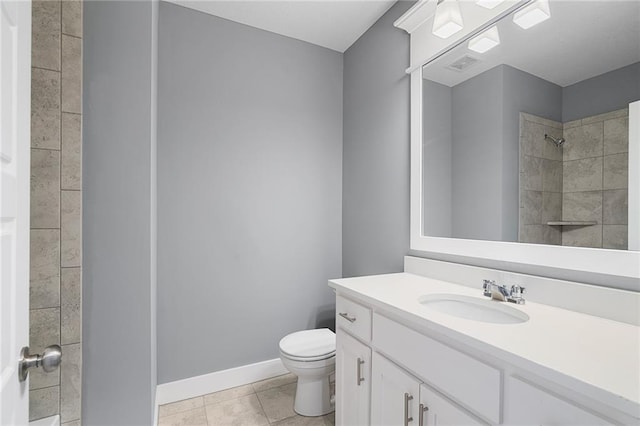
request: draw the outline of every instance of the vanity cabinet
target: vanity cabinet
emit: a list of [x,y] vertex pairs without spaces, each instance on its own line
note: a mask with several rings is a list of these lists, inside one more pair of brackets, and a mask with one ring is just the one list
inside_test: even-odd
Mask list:
[[371,349],[351,336],[343,330],[338,329],[336,343],[336,425],[368,425],[370,417],[371,364]]

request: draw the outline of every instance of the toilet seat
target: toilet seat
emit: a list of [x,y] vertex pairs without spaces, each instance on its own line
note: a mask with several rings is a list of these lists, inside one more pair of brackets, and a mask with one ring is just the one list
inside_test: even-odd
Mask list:
[[283,356],[289,359],[296,361],[309,362],[325,360],[335,356],[336,343],[335,342],[335,335],[331,330],[324,328],[325,329],[306,330],[293,333],[282,338],[279,344],[280,351]]

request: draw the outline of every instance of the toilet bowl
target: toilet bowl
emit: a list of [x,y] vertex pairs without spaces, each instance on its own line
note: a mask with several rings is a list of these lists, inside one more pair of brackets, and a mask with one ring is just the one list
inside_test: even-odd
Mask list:
[[294,406],[294,411],[303,416],[319,416],[331,413],[334,409],[331,392],[330,377],[335,370],[335,350],[336,346],[335,335],[331,330],[324,328],[313,330],[307,330],[292,333],[282,338],[279,344],[281,360],[287,369],[298,377]]

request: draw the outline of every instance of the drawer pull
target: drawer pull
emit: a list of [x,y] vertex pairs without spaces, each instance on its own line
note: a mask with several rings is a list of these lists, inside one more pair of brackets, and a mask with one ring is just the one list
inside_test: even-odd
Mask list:
[[420,404],[419,407],[419,426],[424,426],[424,414],[427,410],[428,412],[428,407],[426,405],[422,404]]
[[360,358],[358,358],[357,361],[357,386],[361,386],[359,385],[365,380],[362,376],[362,372],[361,368],[365,361]]
[[413,422],[413,417],[409,417],[409,403],[412,399],[413,401],[413,396],[412,396],[405,392],[404,397],[404,426],[408,426],[409,422]]
[[339,313],[339,315],[348,321],[352,323],[356,321],[356,318],[354,317],[349,317],[348,313],[344,312],[346,313]]

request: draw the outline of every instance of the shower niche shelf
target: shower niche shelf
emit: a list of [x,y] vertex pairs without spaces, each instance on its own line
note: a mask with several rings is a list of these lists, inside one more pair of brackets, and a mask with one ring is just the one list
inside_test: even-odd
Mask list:
[[588,226],[595,225],[598,223],[595,221],[550,221],[546,224],[552,226]]

